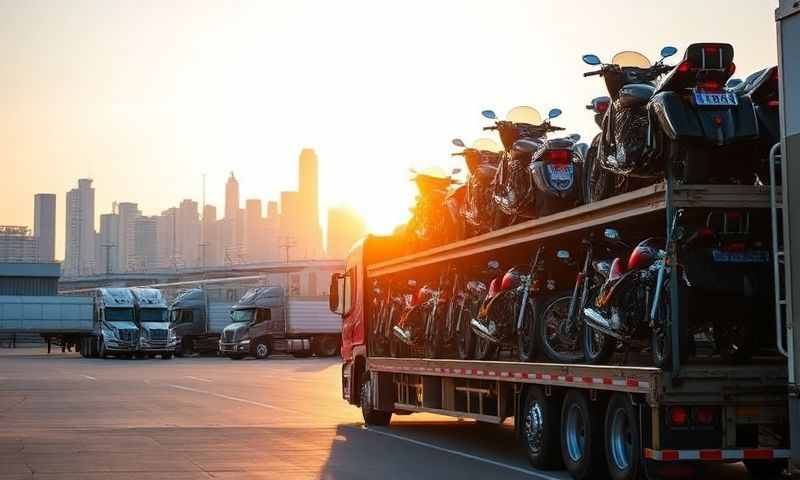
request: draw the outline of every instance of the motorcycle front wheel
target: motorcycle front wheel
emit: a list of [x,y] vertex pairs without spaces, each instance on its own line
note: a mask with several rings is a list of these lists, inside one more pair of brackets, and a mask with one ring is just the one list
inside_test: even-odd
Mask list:
[[426,314],[426,329],[424,349],[425,358],[435,359],[440,357],[442,352],[442,343],[440,323],[434,312],[431,311]]
[[541,344],[541,349],[549,361],[557,363],[576,363],[583,359],[582,343],[580,337],[580,328],[572,334],[566,330],[565,325],[568,320],[569,308],[572,297],[572,292],[563,292],[553,297],[545,298],[537,297],[534,301],[534,310],[538,327],[538,338]]
[[669,328],[671,316],[670,301],[669,293],[666,289],[662,295],[656,312],[656,316],[651,335],[652,360],[655,367],[663,369],[668,369],[671,365],[671,340]]
[[531,362],[536,359],[538,343],[536,339],[536,317],[535,300],[529,297],[524,308],[522,329],[518,333],[517,337],[518,349],[518,357],[521,362]]
[[477,301],[469,301],[469,306],[464,308],[460,308],[454,303],[458,300],[452,299],[453,305],[453,312],[459,312],[456,329],[456,346],[459,359],[464,360],[472,359],[474,357],[476,340],[471,328],[470,323],[472,319],[477,317],[479,305]]

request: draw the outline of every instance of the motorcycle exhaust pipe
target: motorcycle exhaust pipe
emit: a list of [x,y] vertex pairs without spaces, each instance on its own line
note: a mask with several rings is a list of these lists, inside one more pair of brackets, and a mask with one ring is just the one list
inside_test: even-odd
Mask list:
[[485,340],[489,341],[493,343],[499,343],[499,339],[490,333],[486,326],[484,325],[476,319],[472,319],[470,323],[472,328],[475,333]]
[[413,345],[413,343],[410,334],[399,326],[395,325],[392,330],[395,336],[399,338],[402,342],[408,345]]

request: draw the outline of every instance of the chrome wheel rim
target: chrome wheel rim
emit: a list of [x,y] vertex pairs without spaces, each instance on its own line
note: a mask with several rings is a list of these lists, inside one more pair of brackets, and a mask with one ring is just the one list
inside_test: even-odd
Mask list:
[[630,465],[630,453],[632,450],[632,434],[626,413],[623,409],[617,409],[614,413],[611,426],[609,442],[610,446],[612,460],[616,468],[622,471],[627,470]]
[[586,440],[585,420],[578,406],[574,404],[570,406],[567,415],[565,437],[568,455],[572,461],[577,463],[583,458]]
[[264,344],[258,344],[257,347],[257,351],[256,349],[257,356],[261,358],[266,357],[268,350],[266,345]]
[[541,453],[543,441],[543,428],[544,422],[542,409],[540,404],[534,401],[530,407],[525,418],[525,429],[527,445],[529,452],[534,455],[538,455]]

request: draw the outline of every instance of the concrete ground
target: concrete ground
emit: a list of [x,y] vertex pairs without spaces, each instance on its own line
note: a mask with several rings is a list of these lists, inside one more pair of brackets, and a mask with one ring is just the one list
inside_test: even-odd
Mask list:
[[[431,415],[394,416],[391,427],[364,429],[359,410],[340,399],[340,365],[337,359],[296,359],[280,356],[263,361],[200,357],[166,360],[85,359],[76,354],[45,354],[42,350],[20,349],[13,351],[0,348],[0,480],[23,479],[175,479],[483,479],[533,479],[569,478],[564,472],[539,472],[529,468],[510,426],[492,426]],[[714,478],[746,478],[739,466],[724,466],[714,472]]]

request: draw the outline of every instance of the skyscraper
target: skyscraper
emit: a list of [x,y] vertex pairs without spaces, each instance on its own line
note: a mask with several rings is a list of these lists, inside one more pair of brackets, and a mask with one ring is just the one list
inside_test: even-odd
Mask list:
[[124,272],[129,271],[129,264],[133,264],[133,258],[135,255],[135,224],[136,220],[141,214],[136,203],[128,202],[120,202],[117,206],[117,211],[119,218],[118,234],[116,251],[118,256],[118,264],[120,271]]
[[157,228],[158,216],[145,216],[139,215],[134,222],[134,253],[129,264],[129,270],[136,271],[148,271],[155,267],[158,261]]
[[94,226],[94,190],[91,179],[78,179],[78,189],[72,189],[67,193],[66,206],[65,256],[63,272],[65,276],[74,276],[94,273],[95,261],[95,240],[96,234]]
[[306,148],[302,150],[299,159],[299,206],[301,214],[298,225],[298,255],[302,258],[319,258],[323,256],[321,228],[319,222],[318,169],[318,157],[313,149]]
[[55,194],[40,193],[34,196],[34,224],[33,235],[37,238],[38,246],[38,262],[50,262],[54,261],[55,255],[55,248],[56,198]]
[[239,184],[235,177],[233,172],[231,172],[225,188],[225,213],[224,218],[229,219],[235,219],[239,213]]
[[242,211],[239,206],[239,184],[232,171],[225,187],[225,212],[221,226],[222,247],[224,263],[241,263],[244,240],[244,221]]
[[97,258],[97,273],[115,273],[120,271],[119,266],[119,257],[117,253],[117,243],[119,235],[119,216],[115,213],[100,215],[100,231],[98,237],[99,244],[97,250],[98,253]]
[[328,257],[334,259],[344,259],[354,243],[366,234],[366,228],[363,219],[352,209],[348,207],[336,207],[328,209],[327,254]]
[[190,267],[199,265],[200,225],[200,221],[198,207],[198,203],[189,199],[185,199],[180,202],[177,214],[177,251],[181,254],[185,266]]
[[265,237],[265,221],[261,214],[262,208],[261,200],[257,199],[247,199],[244,218],[244,249],[246,253],[246,257],[248,261],[260,261],[265,259],[266,238]]
[[220,233],[220,225],[217,221],[217,210],[215,206],[211,205],[205,205],[203,210],[202,225],[202,237],[200,249],[200,266],[215,266],[221,264],[222,252]]

